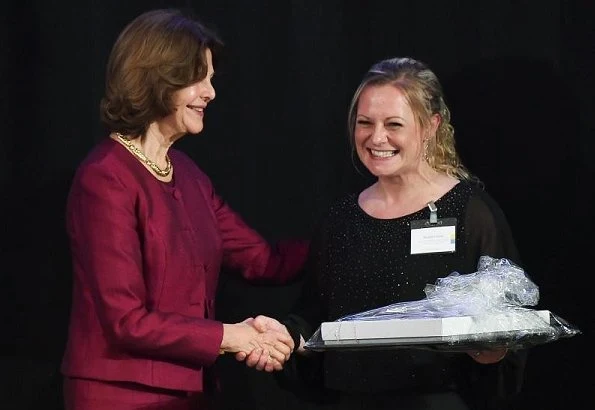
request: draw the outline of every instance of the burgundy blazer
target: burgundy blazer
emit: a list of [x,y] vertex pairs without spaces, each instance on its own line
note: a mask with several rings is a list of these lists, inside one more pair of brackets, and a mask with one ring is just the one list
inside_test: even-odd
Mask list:
[[203,391],[203,368],[212,364],[216,360],[222,339],[223,325],[214,319],[214,302],[219,272],[222,265],[238,271],[248,280],[269,279],[282,283],[294,277],[300,270],[305,260],[308,246],[307,242],[289,241],[273,248],[216,195],[209,179],[185,154],[171,148],[169,154],[175,171],[173,183],[161,183],[119,143],[107,138],[97,146],[81,164],[74,178],[67,202],[67,230],[70,238],[73,263],[73,295],[68,340],[61,368],[64,376],[113,381],[131,381],[151,386],[190,391]]

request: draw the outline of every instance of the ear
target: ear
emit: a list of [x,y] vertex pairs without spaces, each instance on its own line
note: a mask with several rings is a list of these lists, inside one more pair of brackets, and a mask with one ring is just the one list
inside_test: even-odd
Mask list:
[[441,122],[441,117],[438,113],[431,115],[429,126],[429,135],[434,136],[435,136],[438,128]]

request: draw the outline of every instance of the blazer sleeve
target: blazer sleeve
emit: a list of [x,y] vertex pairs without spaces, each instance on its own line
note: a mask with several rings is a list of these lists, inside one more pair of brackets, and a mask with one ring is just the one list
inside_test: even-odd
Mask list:
[[286,283],[296,278],[301,272],[307,257],[309,246],[309,241],[300,239],[288,239],[280,240],[275,243],[270,243],[257,232],[246,224],[240,215],[231,209],[229,205],[215,192],[209,179],[204,174],[201,183],[204,194],[210,202],[217,222],[222,239],[224,255],[223,264],[234,271],[239,271],[246,280],[253,281],[262,281],[279,284]]
[[67,216],[67,227],[71,236],[72,250],[77,280],[85,282],[84,290],[88,291],[94,305],[94,311],[109,342],[123,350],[146,357],[170,361],[180,361],[201,366],[211,365],[217,357],[224,329],[220,322],[187,316],[178,313],[146,309],[147,292],[142,272],[143,260],[137,223],[134,194],[104,166],[92,164],[81,169],[73,182],[69,198]]

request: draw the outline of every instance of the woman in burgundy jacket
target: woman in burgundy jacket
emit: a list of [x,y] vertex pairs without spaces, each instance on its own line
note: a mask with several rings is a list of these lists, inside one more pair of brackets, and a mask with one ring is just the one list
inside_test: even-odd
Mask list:
[[265,370],[279,369],[290,354],[294,343],[287,334],[273,331],[258,333],[249,320],[234,324],[224,324],[214,319],[214,302],[219,272],[222,265],[238,271],[248,280],[272,280],[281,283],[292,279],[300,271],[307,253],[307,243],[298,241],[279,242],[274,248],[247,225],[215,192],[209,179],[187,156],[170,146],[183,135],[201,133],[207,105],[216,97],[211,81],[220,40],[196,19],[177,10],[152,10],[139,16],[124,29],[114,45],[107,66],[105,95],[101,102],[101,119],[111,132],[108,138],[98,144],[80,165],[73,182],[67,203],[67,225],[73,260],[73,297],[68,339],[62,365],[65,405],[67,410],[182,409],[210,408],[209,387],[214,382],[204,373],[222,352],[263,352],[268,355]]

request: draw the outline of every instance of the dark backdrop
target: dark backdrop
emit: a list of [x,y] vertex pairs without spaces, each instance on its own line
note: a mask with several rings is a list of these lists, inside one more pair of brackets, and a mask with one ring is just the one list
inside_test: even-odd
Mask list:
[[[31,2],[4,5],[0,16],[2,136],[0,146],[3,222],[1,309],[2,315],[0,409],[60,409],[59,366],[64,345],[70,300],[70,261],[64,227],[64,202],[74,169],[96,141],[104,136],[98,120],[98,102],[102,94],[104,66],[112,43],[123,26],[142,11],[161,6],[191,6],[221,34],[227,45],[226,57],[216,76],[217,99],[210,105],[203,134],[187,137],[178,143],[211,176],[220,194],[267,238],[308,235],[319,217],[335,197],[369,182],[354,170],[346,140],[345,126],[348,101],[365,70],[380,58],[409,55],[428,62],[443,81],[463,161],[482,178],[509,218],[527,271],[541,288],[541,304],[579,327],[584,334],[531,349],[523,406],[528,409],[588,408],[588,388],[593,385],[591,291],[593,268],[593,163],[594,107],[592,2],[555,0],[515,1],[341,1],[337,0],[203,1],[107,1]],[[218,298],[220,320],[234,322],[259,313],[282,316],[300,291],[301,282],[276,288],[251,286],[224,272]],[[224,356],[218,363],[231,408],[277,409],[299,407],[296,398],[279,388],[270,374],[254,372]]]

